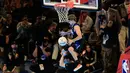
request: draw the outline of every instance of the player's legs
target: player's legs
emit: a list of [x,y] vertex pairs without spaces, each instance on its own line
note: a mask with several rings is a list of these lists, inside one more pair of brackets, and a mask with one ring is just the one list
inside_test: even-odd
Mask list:
[[68,50],[76,62],[78,59],[78,53],[76,52],[75,51],[73,47],[69,47]]
[[78,54],[74,49],[73,47],[69,47],[68,50],[74,59],[77,64],[76,69],[75,67],[73,71],[75,72],[78,71],[81,67],[82,69],[82,64],[81,66],[80,62],[78,58]]

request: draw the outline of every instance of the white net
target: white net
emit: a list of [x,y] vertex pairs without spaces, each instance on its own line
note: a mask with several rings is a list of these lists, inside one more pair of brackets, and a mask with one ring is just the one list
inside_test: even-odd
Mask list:
[[57,12],[59,19],[59,23],[64,22],[68,22],[68,13],[70,9],[69,7],[62,7],[64,6],[58,7],[56,6],[54,7]]

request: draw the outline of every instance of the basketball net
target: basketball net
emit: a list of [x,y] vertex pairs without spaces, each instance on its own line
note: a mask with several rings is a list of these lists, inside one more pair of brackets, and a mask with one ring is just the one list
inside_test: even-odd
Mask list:
[[59,23],[64,22],[68,22],[68,13],[71,8],[73,8],[74,4],[73,1],[68,1],[65,3],[60,3],[55,5],[54,7],[57,12],[59,19]]

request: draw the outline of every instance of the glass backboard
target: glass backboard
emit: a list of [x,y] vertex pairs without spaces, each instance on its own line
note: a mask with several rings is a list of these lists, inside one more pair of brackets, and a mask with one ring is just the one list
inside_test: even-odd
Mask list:
[[[99,0],[74,0],[74,8],[84,9],[97,10],[99,7]],[[46,6],[53,6],[58,3],[64,3],[68,0],[43,0],[43,5]]]

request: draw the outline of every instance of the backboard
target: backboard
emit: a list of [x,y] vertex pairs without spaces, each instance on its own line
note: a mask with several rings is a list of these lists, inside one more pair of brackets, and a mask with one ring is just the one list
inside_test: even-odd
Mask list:
[[[83,9],[96,10],[99,8],[99,0],[74,0],[74,8]],[[66,3],[68,1],[66,0],[43,0],[43,5],[46,6],[53,6],[58,3]]]

